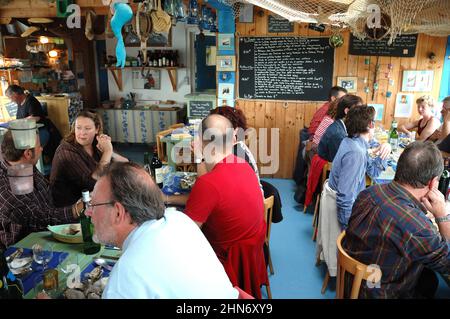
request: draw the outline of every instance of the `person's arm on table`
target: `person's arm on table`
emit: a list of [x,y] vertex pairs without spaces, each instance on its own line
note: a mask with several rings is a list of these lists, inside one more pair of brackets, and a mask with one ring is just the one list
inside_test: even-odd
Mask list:
[[418,127],[418,125],[419,121],[413,121],[415,122],[411,122],[404,124],[400,125],[400,127],[398,129],[399,132],[402,132],[409,135],[410,137],[411,133],[411,130]]

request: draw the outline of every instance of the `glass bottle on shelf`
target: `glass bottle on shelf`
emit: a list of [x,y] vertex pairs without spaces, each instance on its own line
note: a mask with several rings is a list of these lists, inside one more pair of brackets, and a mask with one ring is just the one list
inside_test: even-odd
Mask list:
[[162,64],[161,66],[165,67],[166,65],[167,60],[166,56],[167,52],[166,51],[162,51]]
[[94,233],[94,228],[90,217],[85,214],[90,200],[90,195],[88,190],[82,190],[82,199],[84,204],[83,208],[80,213],[80,221],[82,234],[84,245],[83,250],[84,254],[89,255],[97,253],[100,250],[101,246],[100,244],[94,242],[92,238]]
[[143,59],[141,50],[139,50],[137,57],[137,66],[142,66],[143,64]]
[[153,153],[153,156],[150,165],[151,172],[155,182],[158,186],[158,187],[163,188],[163,184],[162,163],[158,156],[157,149],[155,146]]
[[153,67],[157,67],[158,65],[158,55],[156,50],[154,51],[152,51],[153,59]]

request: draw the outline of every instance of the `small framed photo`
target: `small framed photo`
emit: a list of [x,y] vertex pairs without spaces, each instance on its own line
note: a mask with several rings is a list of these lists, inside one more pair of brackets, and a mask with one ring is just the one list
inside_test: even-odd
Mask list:
[[218,36],[218,50],[221,51],[225,51],[229,50],[233,51],[234,49],[234,34],[230,33],[219,33]]
[[144,69],[140,70],[132,70],[132,85],[133,89],[146,89],[161,90],[161,77],[160,70],[150,69]]
[[234,99],[234,83],[219,83],[218,86],[218,98],[221,99]]
[[346,89],[348,92],[349,93],[356,93],[357,91],[357,82],[358,78],[356,77],[338,77],[337,80],[337,85],[342,87]]
[[433,78],[434,72],[431,70],[403,70],[402,87],[402,91],[407,92],[431,92],[433,84]]
[[234,56],[217,56],[216,61],[216,70],[219,71],[235,71],[236,67],[236,57]]

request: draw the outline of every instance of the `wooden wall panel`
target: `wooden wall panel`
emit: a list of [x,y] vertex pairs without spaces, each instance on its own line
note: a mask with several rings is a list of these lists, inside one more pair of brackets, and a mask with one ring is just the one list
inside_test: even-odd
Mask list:
[[[358,80],[358,89],[356,94],[362,97],[365,103],[371,103],[384,104],[385,108],[382,122],[376,123],[388,129],[393,119],[397,93],[401,92],[401,83],[404,70],[434,70],[434,81],[431,95],[436,98],[438,97],[445,53],[447,37],[435,37],[419,34],[415,58],[378,57],[380,67],[377,79],[379,86],[372,101],[374,74],[377,62],[377,57],[353,56],[348,54],[349,39],[350,35],[349,31],[343,31],[344,45],[339,48],[335,49],[335,56],[333,74],[333,84],[337,83],[337,76],[356,76]],[[249,126],[257,128],[280,128],[280,166],[276,173],[268,176],[280,178],[291,178],[294,169],[299,141],[299,132],[304,126],[308,126],[315,112],[325,101],[272,101],[250,100],[238,100],[237,105],[245,112]],[[307,24],[295,24],[293,33],[285,33],[273,34],[267,32],[267,10],[262,17],[256,13],[262,9],[255,7],[254,18],[254,23],[237,23],[236,29],[240,36],[283,36],[329,36],[333,33],[329,27],[322,33],[309,29]],[[400,124],[419,118],[415,107],[411,119],[396,118]],[[436,53],[436,61],[431,63],[427,56],[432,52]],[[425,93],[414,92],[415,99]],[[365,58],[370,58],[370,64],[365,65]],[[392,96],[388,98],[385,93],[388,91],[392,92]],[[393,81],[391,85],[387,76],[388,72]],[[364,91],[365,86],[369,87],[369,94]],[[393,68],[389,71],[388,64],[392,64]],[[273,142],[269,137],[269,145]],[[256,156],[257,162],[260,156]]]

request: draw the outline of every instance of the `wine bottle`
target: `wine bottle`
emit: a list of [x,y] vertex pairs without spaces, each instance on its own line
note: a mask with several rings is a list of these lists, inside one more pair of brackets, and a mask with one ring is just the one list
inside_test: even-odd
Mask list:
[[447,200],[448,190],[450,182],[450,172],[446,169],[445,168],[440,178],[438,186],[439,191],[443,194],[446,200]]
[[83,208],[80,213],[80,221],[83,240],[84,243],[83,252],[87,255],[95,254],[100,250],[101,246],[100,244],[93,242],[93,238],[94,228],[92,223],[90,217],[85,214],[90,199],[89,190],[82,190],[82,199],[84,204]]
[[156,184],[161,188],[163,187],[163,180],[162,167],[162,163],[158,156],[157,150],[155,146],[152,159],[150,165],[151,172],[153,177]]
[[392,122],[390,135],[389,136],[389,142],[391,146],[393,152],[395,152],[398,150],[399,140],[399,136],[397,130],[397,123],[394,119]]

